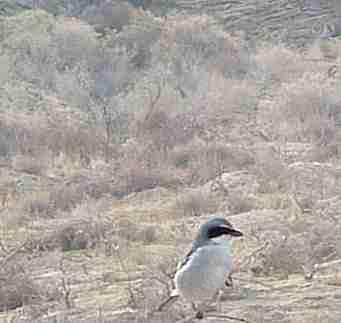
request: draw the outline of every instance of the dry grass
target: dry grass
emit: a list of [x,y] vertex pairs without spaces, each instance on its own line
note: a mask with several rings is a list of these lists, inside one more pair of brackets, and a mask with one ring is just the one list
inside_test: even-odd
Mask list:
[[0,279],[2,282],[0,290],[0,300],[1,302],[0,311],[9,311],[40,300],[40,293],[39,289],[35,285],[33,280],[26,272],[22,272],[22,268],[18,268],[16,265],[10,267],[6,267],[4,271],[2,268]]
[[278,98],[274,100],[273,113],[273,117],[277,116],[281,120],[278,124],[277,129],[274,129],[278,135],[288,141],[311,142],[322,142],[327,144],[333,141],[338,131],[335,122],[335,117],[337,113],[337,107],[340,103],[336,93],[337,89],[333,83],[326,79],[325,75],[321,74],[306,74],[296,80],[282,86],[278,93]]
[[329,316],[325,314],[321,314],[319,315],[313,316],[309,318],[301,318],[293,319],[289,322],[292,323],[320,323],[324,322],[329,323],[335,323],[339,320],[338,319],[330,317],[327,317]]
[[207,214],[211,213],[215,213],[217,210],[219,205],[219,201],[215,198],[214,198],[212,194],[207,193],[200,190],[191,190],[180,193],[178,197],[176,203],[176,212],[180,215],[187,217],[196,217]]
[[13,310],[25,306],[33,306],[45,302],[49,302],[57,300],[60,296],[57,287],[48,286],[43,286],[36,281],[33,276],[31,271],[33,267],[32,264],[33,261],[19,250],[20,249],[15,249],[2,260],[0,274],[1,287],[0,288],[0,301],[1,299],[0,313]]

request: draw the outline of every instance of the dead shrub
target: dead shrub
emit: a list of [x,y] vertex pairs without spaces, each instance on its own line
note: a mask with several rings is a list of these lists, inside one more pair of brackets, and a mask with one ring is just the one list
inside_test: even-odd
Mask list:
[[272,129],[277,136],[288,141],[329,143],[333,141],[336,135],[337,130],[335,122],[340,103],[337,90],[333,84],[326,81],[323,75],[319,74],[305,74],[300,78],[288,84],[283,85],[276,96],[273,103],[273,114],[272,118],[277,118],[276,127]]
[[11,154],[13,167],[18,170],[32,174],[39,175],[43,174],[50,165],[55,166],[58,162],[65,163],[65,160],[72,161],[74,165],[89,167],[92,158],[104,158],[105,148],[105,140],[103,134],[103,130],[90,124],[84,124],[82,120],[76,119],[65,122],[66,113],[54,110],[54,113],[46,114],[42,111],[28,115],[17,113],[16,118],[12,115],[10,121],[5,125],[11,131],[13,138],[8,138],[6,152]]
[[131,13],[130,12],[132,9],[129,3],[111,3],[103,2],[99,5],[94,5],[86,7],[83,11],[81,17],[91,25],[93,25],[96,31],[101,34],[105,32],[106,29],[113,29],[119,32],[122,31],[123,27],[129,24],[130,17]]
[[336,223],[330,219],[322,219],[315,216],[312,218],[302,218],[297,222],[293,224],[288,222],[286,225],[281,224],[278,230],[265,231],[258,237],[267,245],[257,255],[258,265],[251,269],[255,275],[275,275],[279,274],[287,276],[291,274],[302,273],[306,270],[303,268],[314,268],[314,265],[332,261],[340,258],[340,235],[341,227],[340,223]]
[[[37,149],[38,147],[36,138],[33,129],[27,126],[23,120],[24,116],[14,113],[8,119],[8,121],[1,121],[0,126],[1,135],[0,138],[0,149],[3,149],[3,157],[12,158],[13,166],[17,166],[20,171],[22,167],[25,172],[25,168],[29,171],[39,174],[45,167],[45,160],[42,158],[36,158]],[[39,149],[40,157],[43,152]],[[9,89],[10,92],[12,89]]]
[[43,156],[39,158],[34,157],[30,156],[21,156],[17,155],[13,160],[12,165],[14,169],[18,171],[23,172],[34,175],[41,175],[43,174],[45,169],[46,169],[46,163]]
[[307,249],[303,242],[293,238],[282,237],[277,240],[273,241],[265,255],[264,264],[263,262],[264,269],[267,275],[278,274],[283,274],[287,275],[295,273],[302,273],[302,266],[307,259],[304,255]]
[[263,44],[258,47],[256,53],[251,57],[252,67],[250,70],[250,76],[260,81],[269,86],[277,85],[282,82],[289,82],[302,76],[306,72],[311,70],[312,66],[306,63],[301,55],[293,49],[287,48],[283,43],[275,46],[272,44]]
[[152,49],[160,37],[162,26],[162,22],[151,15],[143,11],[138,11],[134,10],[131,14],[130,19],[131,23],[127,26],[118,34],[113,37],[111,46],[114,47],[118,45],[126,48],[129,54],[131,54],[131,62],[134,67],[138,69],[148,67],[152,59]]
[[54,210],[51,203],[49,193],[45,194],[44,194],[27,198],[24,202],[23,208],[30,216],[34,218],[37,217],[46,218],[44,217],[49,218],[54,216]]
[[337,131],[334,138],[330,142],[326,143],[318,143],[314,146],[309,155],[310,160],[320,162],[320,163],[333,161],[339,159],[341,156],[341,132]]
[[[341,224],[332,220],[328,218],[317,220],[313,226],[309,236],[309,240],[311,247],[311,257],[313,263],[321,263],[332,260],[337,259],[341,257]],[[323,239],[320,238],[323,237]]]
[[49,204],[54,210],[69,211],[74,208],[78,205],[83,201],[90,198],[91,199],[97,200],[106,195],[107,194],[111,194],[115,188],[110,184],[110,179],[103,178],[89,177],[84,177],[80,176],[79,178],[75,177],[71,177],[68,182],[57,186],[49,192]]
[[139,192],[157,187],[174,188],[182,184],[180,178],[172,171],[172,167],[166,164],[162,164],[159,153],[151,151],[152,152],[147,152],[147,156],[140,156],[140,160],[134,158],[130,160],[123,159],[122,162],[123,168],[121,165],[122,173],[119,177],[120,185],[125,193],[126,194],[134,192]]
[[223,31],[219,30],[212,31],[210,26],[215,24],[214,18],[204,15],[197,16],[180,15],[167,20],[167,28],[164,28],[161,38],[163,39],[162,45],[166,55],[163,59],[167,57],[172,63],[177,77],[182,78],[187,72],[189,66],[205,66],[209,70],[214,70],[218,71],[227,78],[240,78],[246,73],[249,63],[248,51],[242,40],[232,37]]
[[7,158],[13,156],[17,151],[17,140],[15,128],[7,124],[3,121],[1,119],[0,124],[0,157],[3,158]]
[[57,69],[60,71],[64,71],[68,69],[71,69],[79,63],[77,62],[88,61],[96,58],[98,42],[94,31],[90,26],[82,21],[75,18],[62,17],[57,19],[54,28],[51,33],[50,38],[55,47],[56,52],[52,52],[57,62]]
[[82,178],[79,183],[74,182],[75,180],[70,179],[71,183],[56,185],[51,191],[39,194],[35,194],[24,201],[23,208],[31,217],[50,218],[55,218],[58,211],[68,212],[74,209],[84,201],[90,198],[91,199],[97,200],[109,193],[110,194],[113,189],[107,180],[99,179],[97,183],[96,179]]
[[138,123],[139,140],[148,141],[149,138],[157,150],[167,150],[171,149],[177,145],[188,143],[202,128],[194,113],[181,113],[175,116],[171,116],[166,112],[156,110],[143,121]]
[[27,267],[26,269],[22,264],[11,261],[0,268],[0,311],[8,311],[13,310],[24,305],[30,304],[38,301],[43,296],[42,292],[34,282],[27,271]]
[[89,248],[89,242],[93,243],[93,241],[89,235],[89,231],[87,230],[85,231],[79,228],[71,226],[68,226],[59,231],[58,236],[59,243],[62,251],[80,250]]
[[192,183],[205,183],[223,173],[226,172],[243,169],[254,163],[252,156],[246,151],[240,148],[226,145],[226,144],[218,142],[214,143],[206,143],[200,140],[194,140],[185,145],[176,147],[169,155],[169,158],[175,166],[191,169],[192,175]]
[[259,189],[259,193],[269,193],[282,192],[287,190],[288,186],[288,181],[289,171],[285,163],[282,159],[278,151],[274,147],[258,152],[255,159],[256,161],[254,168],[254,172],[257,177],[258,183],[260,184]]
[[148,225],[143,228],[141,232],[142,237],[142,241],[146,244],[150,244],[154,242],[158,239],[157,228],[157,227],[152,225]]
[[78,190],[77,186],[74,185],[66,186],[63,185],[54,189],[50,194],[50,203],[54,210],[55,209],[64,211],[68,211],[76,207],[77,204],[81,203],[81,202],[85,196],[84,197],[84,192]]
[[229,210],[232,214],[237,214],[241,213],[248,212],[255,208],[256,204],[256,199],[251,197],[252,196],[248,196],[242,192],[231,192],[227,197],[227,199],[226,203]]
[[126,193],[135,192],[139,192],[147,189],[151,189],[159,186],[169,188],[176,186],[180,184],[176,178],[169,177],[170,174],[167,171],[157,170],[138,168],[130,168],[126,177]]
[[64,124],[57,121],[59,120],[55,120],[48,125],[47,124],[45,129],[41,129],[38,135],[41,144],[49,149],[53,154],[53,156],[58,156],[62,153],[66,155],[69,158],[73,160],[89,164],[91,159],[95,156],[97,158],[104,155],[104,139],[101,135],[99,130],[90,126],[89,127],[76,124],[67,126]]
[[292,323],[335,323],[339,322],[339,318],[330,316],[330,314],[326,313],[314,315],[307,315],[307,317],[303,317],[299,318],[299,317],[291,319],[289,322]]
[[[45,251],[60,250],[64,252],[77,250],[92,249],[101,245],[109,233],[112,233],[112,222],[103,215],[104,210],[108,207],[107,201],[104,199],[97,200],[91,199],[86,199],[70,211],[57,211],[54,218],[37,226],[40,232],[44,231],[38,235],[33,237],[27,249],[32,252],[36,250]],[[43,224],[43,231],[41,226]]]
[[119,237],[122,242],[122,238],[129,243],[132,242],[141,242],[147,245],[153,243],[159,239],[159,233],[156,226],[154,225],[142,224],[138,224],[128,219],[120,219],[115,225],[115,232],[118,238]]
[[[198,67],[191,72],[190,76],[195,84],[192,89],[187,90],[191,95],[191,113],[196,116],[197,123],[200,125],[200,137],[204,138],[208,141],[242,142],[243,138],[247,138],[251,135],[246,129],[248,124],[255,116],[257,106],[261,97],[261,90],[258,84],[254,80],[246,79],[241,80],[237,79],[226,79],[221,74],[203,70]],[[191,84],[190,80],[187,80],[185,90]]]
[[8,50],[15,58],[15,64],[12,65],[13,71],[19,79],[27,81],[32,84],[36,84],[43,88],[52,86],[56,70],[55,65],[55,58],[52,53],[54,52],[49,36],[55,22],[53,16],[42,10],[26,10],[23,14],[12,17],[12,19],[6,19],[4,24],[6,37],[5,38]]
[[219,201],[209,194],[201,191],[197,189],[198,190],[192,190],[186,191],[182,193],[177,197],[176,204],[176,212],[180,215],[182,215],[186,217],[199,216],[217,211],[219,205]]

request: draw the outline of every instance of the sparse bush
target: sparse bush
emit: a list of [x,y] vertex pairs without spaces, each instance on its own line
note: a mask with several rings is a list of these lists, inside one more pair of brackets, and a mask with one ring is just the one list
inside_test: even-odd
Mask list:
[[255,275],[273,275],[279,274],[287,276],[296,273],[303,273],[304,268],[312,267],[316,264],[328,262],[340,258],[340,238],[341,225],[327,218],[321,220],[318,215],[311,219],[307,219],[303,218],[299,219],[293,224],[289,223],[285,224],[283,223],[275,230],[261,232],[260,237],[265,243],[266,247],[257,254],[258,265],[253,269],[251,268]]
[[128,3],[123,3],[102,2],[99,6],[98,4],[86,7],[83,11],[81,17],[83,19],[93,26],[98,33],[105,33],[106,29],[113,29],[119,32],[122,31],[123,27],[127,25],[129,22],[132,9]]
[[272,44],[264,44],[257,48],[257,52],[252,56],[251,60],[253,64],[250,70],[250,75],[251,77],[263,82],[267,86],[272,86],[277,85],[282,82],[289,82],[302,76],[306,72],[311,70],[312,66],[305,61],[301,54],[280,44],[275,46]]
[[87,233],[82,230],[78,228],[72,227],[67,227],[65,228],[59,232],[58,237],[62,252],[63,251],[79,250],[86,249],[88,246],[89,241],[89,237],[87,237]]
[[94,157],[98,158],[104,156],[104,139],[99,129],[94,127],[76,124],[68,126],[63,126],[56,120],[48,126],[47,124],[45,129],[41,129],[38,134],[41,146],[45,147],[52,152],[53,156],[59,156],[63,153],[68,158],[77,162],[77,161],[85,166],[89,166],[90,160]]
[[39,158],[32,157],[28,156],[21,156],[17,155],[13,160],[12,164],[14,169],[18,171],[30,174],[36,175],[40,175],[44,173],[44,169],[46,168],[46,165],[44,165],[44,161],[46,163],[43,158],[43,155]]
[[164,167],[154,168],[150,168],[142,165],[136,161],[136,165],[132,164],[127,167],[123,176],[121,176],[123,180],[123,184],[126,193],[139,192],[145,190],[154,188],[158,186],[169,188],[175,187],[181,184],[181,181],[173,175],[171,170]]
[[134,10],[132,14],[131,24],[125,28],[113,40],[117,43],[127,48],[128,52],[134,54],[134,59],[136,63],[139,62],[136,67],[141,66],[139,67],[148,66],[146,63],[151,61],[152,57],[147,57],[151,54],[153,46],[160,37],[161,33],[162,25],[162,21],[147,13],[143,11],[136,11]]
[[337,323],[339,320],[339,318],[335,317],[334,319],[333,316],[325,313],[321,314],[315,315],[308,314],[307,317],[295,318],[292,319],[288,322],[293,323]]
[[86,178],[80,177],[81,178],[74,177],[76,178],[70,178],[70,182],[61,185],[57,185],[54,189],[49,192],[49,204],[54,210],[69,211],[73,209],[83,201],[87,199],[99,199],[105,195],[111,193],[114,188],[112,188],[108,179],[100,178]]
[[254,162],[252,156],[246,151],[237,147],[229,146],[220,142],[212,143],[206,143],[200,140],[193,140],[185,145],[176,147],[169,155],[169,159],[174,163],[174,166],[179,165],[178,167],[191,169],[192,175],[192,183],[205,183],[223,173],[226,172],[243,169],[253,164]]
[[58,210],[53,210],[54,214],[54,218],[46,222],[42,222],[45,228],[43,232],[36,236],[34,235],[29,244],[28,250],[50,251],[55,250],[67,251],[88,249],[92,249],[100,245],[103,241],[108,233],[112,231],[112,223],[102,214],[104,209],[108,206],[105,199],[87,199],[78,204],[71,210],[64,211]]
[[25,199],[23,208],[32,218],[39,217],[44,218],[44,217],[48,218],[53,216],[54,209],[53,208],[51,204],[50,197],[48,193],[46,194],[40,194],[37,196]]
[[160,233],[154,225],[140,224],[140,225],[128,219],[120,219],[115,225],[116,229],[115,232],[122,242],[122,238],[129,243],[132,242],[141,242],[148,245],[154,243],[159,237]]
[[0,121],[0,157],[3,158],[7,158],[12,156],[16,153],[17,149],[17,139],[15,129],[9,125],[2,121]]
[[142,237],[142,241],[146,244],[150,244],[156,241],[158,237],[157,234],[157,227],[153,225],[148,225],[143,228],[141,232]]
[[229,210],[232,214],[237,214],[241,213],[248,212],[255,208],[256,203],[255,199],[250,196],[243,195],[243,192],[234,192],[228,195],[226,203]]
[[71,186],[60,186],[50,193],[50,203],[53,207],[55,209],[65,211],[69,211],[82,201],[85,196],[84,197],[84,192],[78,190],[77,186],[73,185],[69,185]]
[[58,18],[50,36],[56,52],[50,53],[54,55],[57,65],[58,71],[66,71],[74,68],[80,62],[87,62],[91,63],[91,61],[97,59],[96,55],[98,54],[97,46],[99,46],[96,35],[90,26],[80,20],[73,18]]
[[273,111],[274,115],[271,117],[277,116],[279,121],[273,131],[282,138],[286,138],[286,140],[305,142],[318,142],[330,143],[336,135],[335,117],[337,113],[339,104],[339,100],[336,87],[331,83],[325,79],[324,75],[318,75],[305,74],[304,76],[288,84],[283,85],[280,89],[273,103]]
[[173,117],[162,111],[154,111],[149,117],[139,124],[139,133],[141,137],[138,139],[146,141],[151,140],[155,148],[160,151],[168,151],[177,145],[188,143],[201,129],[200,125],[194,114],[180,114],[174,117]]
[[13,310],[24,305],[30,304],[39,300],[43,296],[41,292],[38,287],[30,276],[23,264],[18,263],[11,261],[0,268],[0,312]]
[[277,151],[275,147],[270,147],[269,149],[265,149],[257,154],[256,161],[254,168],[254,171],[257,177],[257,179],[260,185],[259,190],[260,193],[267,193],[282,192],[287,190],[289,185],[288,181],[289,171],[286,164],[282,159],[279,152]]
[[215,24],[214,18],[205,15],[195,16],[180,15],[167,20],[167,28],[164,29],[162,36],[165,56],[158,59],[167,58],[172,64],[177,77],[180,79],[185,76],[191,66],[204,66],[209,70],[214,70],[219,72],[227,78],[242,78],[245,74],[248,68],[249,60],[249,53],[242,40],[234,38],[221,30],[211,31],[210,26]]

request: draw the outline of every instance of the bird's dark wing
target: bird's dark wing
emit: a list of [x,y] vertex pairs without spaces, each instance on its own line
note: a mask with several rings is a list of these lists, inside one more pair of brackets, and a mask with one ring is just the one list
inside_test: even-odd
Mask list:
[[178,270],[187,264],[189,260],[190,260],[193,253],[196,248],[195,249],[193,245],[192,248],[190,250],[182,260],[182,261],[179,262],[177,266],[177,270]]
[[201,248],[205,246],[206,244],[201,243],[197,242],[191,247],[190,251],[189,251],[186,255],[182,261],[178,263],[177,270],[179,270],[181,268],[186,265],[193,255],[195,251],[196,252]]

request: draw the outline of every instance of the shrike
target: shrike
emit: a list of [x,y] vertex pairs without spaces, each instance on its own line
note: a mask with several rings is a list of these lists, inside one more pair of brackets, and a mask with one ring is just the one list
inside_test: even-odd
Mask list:
[[241,237],[243,233],[233,228],[232,224],[224,218],[220,217],[215,217],[206,222],[200,227],[199,232],[193,243],[190,251],[182,262],[179,263],[174,279],[175,288],[166,303],[162,304],[159,308],[161,308],[173,298],[182,297],[191,303],[193,307],[197,312],[196,318],[203,319],[203,314],[208,303],[213,301],[218,295],[220,291],[224,286],[226,279],[232,271],[232,261],[230,241],[232,237]]

